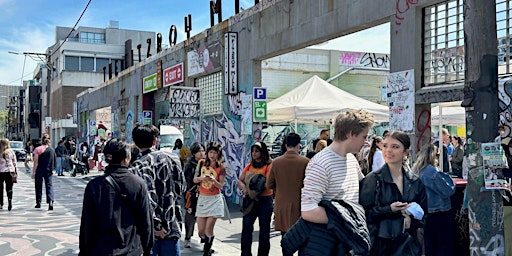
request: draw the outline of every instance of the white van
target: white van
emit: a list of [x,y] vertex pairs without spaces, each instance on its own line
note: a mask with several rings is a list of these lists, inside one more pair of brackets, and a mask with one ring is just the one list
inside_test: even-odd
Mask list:
[[159,131],[160,129],[160,137],[157,145],[160,150],[165,151],[172,152],[172,150],[174,146],[177,139],[181,139],[183,142],[183,134],[177,127],[170,125],[161,125]]

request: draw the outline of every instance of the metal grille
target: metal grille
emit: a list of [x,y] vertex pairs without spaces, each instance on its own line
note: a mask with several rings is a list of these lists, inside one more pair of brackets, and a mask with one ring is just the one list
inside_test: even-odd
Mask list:
[[200,88],[201,94],[200,100],[201,110],[204,115],[222,114],[222,97],[224,88],[222,81],[222,72],[218,72],[196,79],[195,82],[195,86]]
[[[423,55],[424,71],[424,86],[455,82],[459,82],[464,80],[464,38],[463,15],[463,0],[453,0],[444,2],[424,8],[424,15],[425,19],[424,26],[424,51]],[[497,51],[498,57],[498,75],[510,75],[512,71],[511,67],[512,63],[511,59],[512,51],[512,38],[510,28],[512,24],[511,10],[512,4],[512,0],[496,0],[496,11],[497,33],[498,47]]]
[[512,19],[510,15],[511,0],[496,0],[496,17],[497,27],[498,49],[498,74],[500,75],[511,74],[511,63],[510,58],[512,51],[512,40],[510,28],[512,24]]
[[424,80],[423,82],[425,86],[460,81],[464,79],[464,38],[463,15],[463,0],[452,0],[424,8],[424,51],[423,55],[424,71]]

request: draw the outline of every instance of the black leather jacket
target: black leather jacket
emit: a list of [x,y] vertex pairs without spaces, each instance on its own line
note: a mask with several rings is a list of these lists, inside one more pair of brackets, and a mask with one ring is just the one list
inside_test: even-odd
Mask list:
[[[371,232],[377,230],[376,239],[394,239],[403,236],[403,232],[404,218],[400,211],[394,212],[391,211],[391,203],[398,201],[407,203],[416,202],[421,206],[425,214],[428,212],[426,189],[419,177],[408,174],[405,170],[402,170],[403,174],[403,196],[394,182],[387,163],[380,169],[370,173],[360,182],[360,194],[359,203],[365,208],[368,227]],[[405,232],[410,234],[413,238],[417,240],[417,229],[423,227],[425,217],[421,220],[416,220],[411,215],[411,226]]]

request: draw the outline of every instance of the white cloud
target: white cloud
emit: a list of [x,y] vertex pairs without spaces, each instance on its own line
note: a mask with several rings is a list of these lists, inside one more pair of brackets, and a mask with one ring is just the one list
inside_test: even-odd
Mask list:
[[[9,51],[21,53],[25,52],[44,53],[49,45],[53,42],[53,35],[43,31],[51,31],[54,29],[48,28],[31,28],[33,29],[22,28],[12,32],[13,36],[9,39],[5,38],[0,38],[0,45],[3,45],[0,49],[0,66],[3,66],[0,70],[0,84],[6,84],[17,85],[21,84],[21,75],[23,68],[25,56],[7,53]],[[24,80],[32,79],[32,74],[40,60],[34,60],[27,56],[25,64],[24,76]]]

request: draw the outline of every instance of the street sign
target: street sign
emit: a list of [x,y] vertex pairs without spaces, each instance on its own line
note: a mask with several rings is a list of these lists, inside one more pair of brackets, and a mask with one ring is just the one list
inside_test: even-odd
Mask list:
[[256,87],[258,88],[253,88],[253,122],[266,122],[267,120],[267,111],[266,92],[266,88],[260,87]]
[[152,111],[148,110],[144,110],[142,116],[143,114],[143,118],[142,122],[145,124],[151,124],[152,122]]
[[255,101],[256,100],[265,100],[266,102],[266,88],[260,87],[256,87],[258,88],[254,88],[254,93],[253,93]]
[[147,118],[151,119],[152,117],[152,111],[148,111],[147,110],[143,111],[143,118]]
[[262,101],[263,100],[254,100],[253,103],[253,122],[266,122],[267,120],[267,104],[266,100]]
[[152,74],[143,78],[143,93],[147,93],[158,89],[157,86],[157,73]]
[[183,70],[183,62],[168,68],[164,70],[164,87],[183,82],[184,81]]

